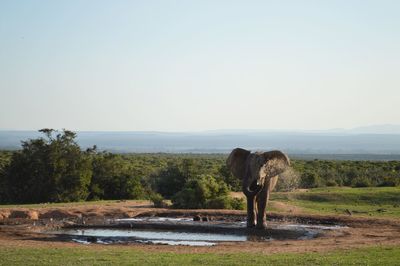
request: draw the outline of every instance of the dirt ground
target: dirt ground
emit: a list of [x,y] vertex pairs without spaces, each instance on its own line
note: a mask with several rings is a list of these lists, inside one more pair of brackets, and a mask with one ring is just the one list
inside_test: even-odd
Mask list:
[[[137,203],[127,202],[121,202],[99,205],[82,205],[62,207],[20,208],[0,209],[0,247],[78,247],[98,249],[104,249],[104,245],[98,244],[84,245],[67,241],[61,237],[40,232],[44,230],[52,229],[85,221],[115,218],[124,218],[142,216],[192,217],[198,215],[213,217],[228,217],[232,219],[239,218],[243,219],[246,215],[245,211],[222,210],[177,210],[152,208],[148,202]],[[285,252],[321,252],[339,249],[343,250],[358,247],[385,245],[400,245],[400,220],[386,219],[366,218],[347,216],[306,215],[293,211],[284,214],[268,213],[268,219],[283,222],[289,221],[305,223],[332,224],[340,224],[348,227],[341,230],[340,235],[336,232],[331,232],[310,240],[276,240],[268,242],[222,242],[215,246],[207,247],[172,246],[134,243],[124,244],[112,244],[112,246],[122,246],[135,249],[158,252],[201,253],[211,252],[220,253],[243,252],[254,252],[266,254]]]

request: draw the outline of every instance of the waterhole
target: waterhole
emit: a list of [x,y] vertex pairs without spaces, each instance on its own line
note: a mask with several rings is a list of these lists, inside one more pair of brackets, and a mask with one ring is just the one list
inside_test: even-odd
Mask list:
[[318,225],[270,222],[266,230],[247,229],[244,221],[217,221],[195,222],[189,218],[149,217],[143,217],[141,218],[119,219],[113,220],[107,225],[88,225],[75,228],[64,228],[52,233],[67,236],[73,241],[84,244],[97,243],[103,244],[124,243],[139,243],[194,246],[212,246],[224,242],[265,241],[288,240],[305,240],[315,238],[329,231],[340,231],[343,227],[335,225]]

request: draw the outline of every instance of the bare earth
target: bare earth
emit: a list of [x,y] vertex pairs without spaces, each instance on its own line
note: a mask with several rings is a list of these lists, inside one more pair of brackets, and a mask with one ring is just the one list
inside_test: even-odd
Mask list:
[[[118,203],[81,205],[61,207],[19,208],[0,209],[0,248],[7,247],[80,247],[88,249],[104,249],[110,247],[99,244],[84,245],[67,241],[54,235],[42,234],[42,230],[59,227],[83,219],[90,221],[92,219],[124,218],[140,216],[157,216],[192,217],[198,214],[213,217],[245,217],[245,211],[219,210],[177,210],[152,208],[149,202],[139,202],[128,201]],[[400,221],[394,219],[358,218],[350,216],[337,216],[305,215],[292,206],[279,206],[287,209],[287,214],[269,213],[268,218],[283,222],[290,221],[322,223],[331,222],[347,226],[340,234],[334,231],[312,240],[278,240],[267,242],[222,242],[215,246],[207,247],[172,246],[133,243],[127,244],[112,244],[112,246],[118,246],[140,250],[159,252],[202,253],[210,252],[221,253],[244,252],[254,252],[266,254],[285,252],[322,252],[340,249],[344,250],[359,247],[383,245],[400,245]]]

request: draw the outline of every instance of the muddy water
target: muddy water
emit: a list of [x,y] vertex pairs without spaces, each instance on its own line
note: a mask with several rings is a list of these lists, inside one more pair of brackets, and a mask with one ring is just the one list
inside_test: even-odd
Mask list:
[[141,218],[128,218],[116,219],[112,219],[111,221],[119,223],[122,222],[173,222],[177,223],[184,222],[194,222],[193,219],[194,218],[181,218],[161,217],[143,217]]
[[178,245],[201,246],[208,246],[215,245],[215,242],[228,241],[247,241],[246,235],[225,234],[211,233],[185,232],[180,232],[156,230],[135,230],[113,229],[66,229],[61,231],[64,234],[74,236],[80,236],[75,241],[80,242],[84,241],[89,242],[97,242],[100,240],[101,243],[128,242],[138,242],[160,244]]
[[254,230],[248,230],[245,226],[245,222],[241,221],[231,222],[220,221],[204,222],[195,222],[191,219],[187,218],[153,217],[145,217],[143,218],[134,218],[113,220],[111,224],[105,228],[99,227],[71,228],[67,228],[51,233],[60,234],[70,237],[72,241],[85,244],[94,243],[108,244],[115,243],[133,243],[131,242],[143,243],[177,245],[200,246],[213,246],[220,242],[264,241],[285,240],[305,240],[317,237],[327,231],[338,230],[344,228],[339,226],[330,226],[299,224],[293,224],[271,223],[266,231]]

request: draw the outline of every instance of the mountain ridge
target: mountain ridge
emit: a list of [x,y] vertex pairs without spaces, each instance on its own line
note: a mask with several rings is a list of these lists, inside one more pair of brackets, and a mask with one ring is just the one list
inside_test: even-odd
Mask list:
[[[164,152],[181,153],[185,152],[194,153],[225,153],[236,147],[241,147],[253,150],[266,150],[279,149],[290,153],[307,154],[400,154],[400,132],[396,134],[397,126],[381,127],[372,126],[347,130],[324,131],[320,132],[312,131],[279,131],[257,130],[223,130],[188,132],[133,131],[77,131],[77,142],[83,149],[95,145],[101,150],[117,152]],[[21,141],[41,136],[41,132],[33,131],[26,131],[0,130],[0,149],[9,149],[14,150],[20,148]]]

